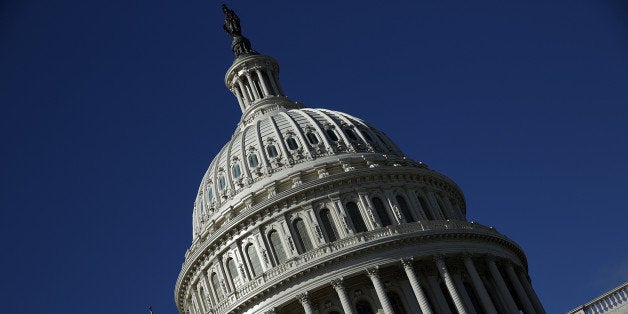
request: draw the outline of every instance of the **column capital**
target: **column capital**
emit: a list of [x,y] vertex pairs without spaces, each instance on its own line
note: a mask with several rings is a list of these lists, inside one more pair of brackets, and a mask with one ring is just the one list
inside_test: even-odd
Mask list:
[[330,283],[334,289],[338,290],[339,289],[344,289],[343,282],[343,278],[341,277],[339,278],[337,278],[330,281]]
[[308,292],[304,292],[296,295],[295,298],[302,304],[304,304],[309,303],[309,299]]
[[369,267],[365,269],[366,272],[368,276],[372,278],[374,277],[379,278],[379,275],[378,266],[373,266],[375,267]]
[[410,258],[404,258],[400,259],[400,262],[404,268],[412,268],[413,266],[413,262],[414,258],[412,257],[408,257]]

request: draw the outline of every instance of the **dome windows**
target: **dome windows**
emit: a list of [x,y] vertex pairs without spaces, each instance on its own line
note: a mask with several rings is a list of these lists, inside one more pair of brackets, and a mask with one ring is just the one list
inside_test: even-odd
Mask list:
[[314,133],[315,132],[308,132],[306,136],[310,144],[315,145],[319,143],[319,141],[317,137]]
[[415,221],[412,215],[409,207],[405,199],[405,198],[400,195],[396,195],[396,200],[399,206],[399,208],[406,221],[406,222],[410,223]]
[[238,178],[240,177],[242,173],[241,174],[241,169],[239,164],[237,163],[232,166],[232,173],[233,177],[237,179]]
[[354,131],[350,129],[345,129],[345,132],[350,139],[357,142],[358,138]]
[[381,222],[383,227],[385,227],[391,225],[392,223],[388,214],[385,206],[381,199],[377,197],[372,198],[372,200],[375,210],[375,211]]
[[268,235],[269,244],[270,244],[272,252],[274,255],[278,263],[279,264],[283,263],[287,258],[287,256],[282,244],[279,234],[276,230],[272,230]]
[[219,180],[219,188],[221,191],[225,189],[226,185],[226,181],[224,175],[220,175]]
[[246,247],[246,254],[254,277],[255,277],[263,272],[259,258],[255,246],[252,244],[248,244]]
[[248,162],[250,167],[253,168],[257,168],[259,165],[259,161],[257,155],[258,154],[252,153],[248,156]]
[[293,222],[293,226],[296,232],[296,242],[298,243],[300,251],[299,253],[303,253],[312,249],[313,247],[308,235],[305,224],[302,219],[298,218]]
[[347,203],[346,204],[346,208],[350,218],[353,223],[354,227],[354,231],[357,233],[364,232],[368,231],[359,209],[356,203],[354,202],[349,202]]
[[299,148],[297,141],[292,137],[290,137],[286,139],[286,141],[287,145],[290,150],[295,150]]
[[269,145],[268,145],[266,149],[269,157],[272,158],[278,157],[279,154],[275,146],[276,145],[271,144]]
[[339,139],[336,133],[333,129],[327,129],[326,132],[329,138],[333,141],[339,141]]
[[364,137],[367,141],[372,142],[373,142],[373,139],[372,138],[367,131],[363,130],[361,131],[363,132],[361,132]]

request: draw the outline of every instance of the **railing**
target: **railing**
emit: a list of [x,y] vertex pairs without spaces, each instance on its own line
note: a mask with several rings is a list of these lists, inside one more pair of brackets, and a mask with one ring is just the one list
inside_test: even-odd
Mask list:
[[625,283],[614,289],[583,305],[567,313],[570,314],[577,314],[604,313],[614,311],[621,307],[626,306],[628,310],[628,282]]
[[421,221],[413,223],[394,225],[365,232],[356,234],[352,236],[329,243],[295,257],[279,265],[268,270],[254,279],[238,287],[236,291],[214,306],[214,310],[218,312],[228,309],[238,301],[249,295],[253,292],[257,292],[259,287],[269,282],[274,281],[289,274],[302,267],[309,266],[312,261],[320,260],[324,257],[329,257],[334,253],[339,253],[357,248],[361,245],[373,244],[382,239],[386,239],[392,236],[412,234],[416,233],[418,235],[423,232],[449,230],[470,230],[483,231],[495,235],[502,236],[493,228],[484,226],[474,222],[448,220],[444,221]]

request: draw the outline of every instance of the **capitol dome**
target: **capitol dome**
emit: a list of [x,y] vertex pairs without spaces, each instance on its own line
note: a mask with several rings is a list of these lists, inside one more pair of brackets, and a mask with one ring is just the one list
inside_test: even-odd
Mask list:
[[255,52],[246,38],[242,36],[238,16],[223,5],[226,20],[224,28],[233,39],[232,49],[236,57],[225,76],[225,84],[234,94],[242,111],[242,117],[232,137],[212,161],[201,182],[192,210],[193,238],[175,286],[175,301],[180,312],[188,314],[223,313],[355,313],[360,314],[381,313],[545,313],[530,282],[525,254],[517,244],[494,229],[466,219],[466,203],[462,191],[451,179],[406,156],[387,135],[360,119],[337,111],[309,108],[286,97],[279,82],[279,67],[274,59]]

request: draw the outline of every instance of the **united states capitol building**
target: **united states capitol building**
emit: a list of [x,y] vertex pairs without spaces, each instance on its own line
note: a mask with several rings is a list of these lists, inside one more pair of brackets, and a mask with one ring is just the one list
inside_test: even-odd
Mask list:
[[248,39],[243,36],[237,15],[223,5],[226,32],[233,38],[232,49],[236,57],[225,76],[225,84],[234,95],[243,114],[233,136],[214,158],[202,179],[193,207],[193,239],[175,286],[175,300],[180,313],[328,313],[545,313],[528,277],[526,255],[517,244],[494,229],[466,219],[466,202],[461,189],[449,178],[406,156],[389,136],[361,119],[338,111],[309,108],[286,97],[279,81],[279,67],[276,60],[253,50]]

